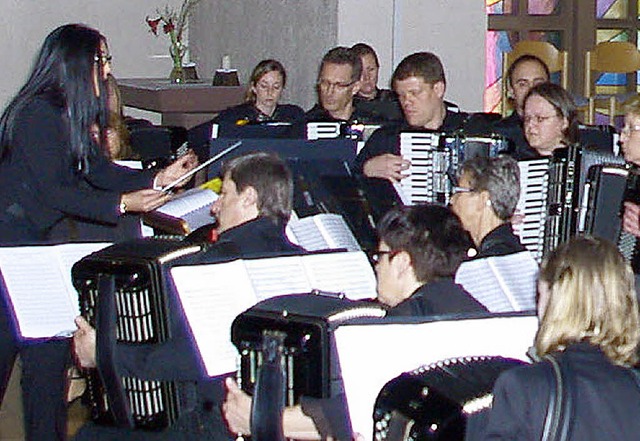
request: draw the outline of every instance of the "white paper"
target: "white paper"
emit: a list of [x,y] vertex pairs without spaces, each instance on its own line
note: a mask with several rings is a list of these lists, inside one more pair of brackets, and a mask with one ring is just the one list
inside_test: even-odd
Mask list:
[[461,265],[456,274],[456,282],[462,285],[472,296],[486,307],[491,312],[535,311],[535,303],[538,269],[538,265],[529,251],[502,256],[497,256],[478,259],[465,262]]
[[306,217],[301,219],[293,218],[289,221],[287,227],[290,232],[289,237],[294,236],[292,241],[309,251],[317,251],[329,249],[344,249],[352,251],[361,249],[354,235],[341,215],[332,213],[322,213]]
[[538,325],[537,318],[533,316],[519,317],[502,317],[470,320],[444,321],[416,324],[348,325],[339,327],[334,333],[336,341],[352,427],[355,432],[362,434],[367,441],[372,440],[373,412],[376,398],[386,383],[401,374],[444,359],[465,356],[502,356],[526,361],[526,351],[531,346]]
[[217,200],[218,196],[216,193],[209,189],[203,189],[195,188],[186,191],[172,199],[157,209],[158,212],[178,218],[182,218],[190,213],[195,211],[203,207],[209,207]]
[[69,244],[42,246],[10,247],[0,247],[0,269],[17,321],[20,335],[24,338],[45,338],[67,335],[75,329],[74,319],[80,314],[78,296],[72,282],[71,271],[73,264],[87,255],[111,245],[107,243],[75,243]]
[[348,298],[354,299],[375,297],[375,277],[364,252],[342,252],[241,260],[216,264],[183,266],[172,268],[171,272],[176,289],[195,339],[208,375],[215,376],[234,371],[238,353],[230,340],[230,328],[235,317],[260,301],[279,295],[307,293],[314,289],[345,293]]

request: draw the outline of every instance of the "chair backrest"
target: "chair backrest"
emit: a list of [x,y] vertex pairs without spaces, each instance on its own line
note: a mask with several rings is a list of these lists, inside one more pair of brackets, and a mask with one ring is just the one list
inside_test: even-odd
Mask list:
[[587,51],[585,55],[585,97],[589,97],[593,95],[597,78],[592,76],[592,72],[605,73],[632,73],[640,70],[640,52],[634,44],[629,42],[608,41],[599,43],[590,51]]
[[509,67],[516,60],[523,55],[533,55],[541,59],[547,66],[551,73],[560,72],[560,83],[563,88],[567,89],[568,85],[568,53],[557,49],[553,44],[544,41],[528,40],[524,40],[517,43],[510,52],[503,53],[502,77],[502,113],[505,117],[508,111],[507,100],[507,82],[508,84],[507,74]]

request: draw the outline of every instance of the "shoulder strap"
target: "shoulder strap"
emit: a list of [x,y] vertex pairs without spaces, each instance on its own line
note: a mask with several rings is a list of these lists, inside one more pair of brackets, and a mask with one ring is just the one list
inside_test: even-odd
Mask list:
[[550,390],[546,416],[541,441],[566,441],[568,438],[573,402],[572,392],[570,385],[569,376],[566,375],[565,368],[561,366],[552,354],[545,357],[548,362],[553,374],[549,376],[550,380]]

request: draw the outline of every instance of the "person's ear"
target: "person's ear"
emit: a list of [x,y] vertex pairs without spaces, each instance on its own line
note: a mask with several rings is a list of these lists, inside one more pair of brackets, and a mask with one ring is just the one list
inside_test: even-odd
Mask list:
[[243,206],[257,206],[258,200],[258,196],[257,192],[254,187],[248,186],[241,192],[241,199]]
[[445,92],[446,88],[445,84],[443,81],[439,81],[435,83],[434,82],[433,88],[436,94],[440,99],[444,99]]
[[359,79],[353,84],[352,91],[352,96],[356,96],[359,91],[361,87],[361,79]]
[[404,251],[400,251],[393,257],[392,261],[394,266],[399,274],[402,274],[408,270],[412,269],[411,258],[408,252]]

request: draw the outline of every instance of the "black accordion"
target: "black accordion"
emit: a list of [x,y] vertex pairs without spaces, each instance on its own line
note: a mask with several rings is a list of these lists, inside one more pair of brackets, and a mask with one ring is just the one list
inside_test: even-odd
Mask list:
[[411,165],[408,171],[409,175],[400,182],[401,198],[405,204],[429,203],[437,203],[448,204],[452,195],[452,189],[455,184],[457,171],[464,161],[476,157],[494,157],[509,150],[508,143],[505,138],[497,135],[487,136],[469,136],[462,133],[449,134],[436,132],[402,132],[400,136],[400,154],[411,161]]
[[286,405],[296,405],[302,395],[317,398],[327,398],[337,395],[342,389],[342,385],[335,346],[332,335],[335,328],[346,321],[363,317],[383,317],[386,311],[377,304],[359,301],[354,301],[322,293],[280,296],[272,298],[259,303],[237,317],[232,326],[231,337],[240,354],[240,368],[238,374],[242,389],[251,394],[254,393],[258,371],[262,363],[262,353],[263,335],[265,331],[278,332],[284,336],[282,360],[286,388],[284,395]]
[[171,381],[153,381],[119,376],[113,359],[116,342],[131,345],[151,345],[161,343],[172,337],[169,318],[172,309],[165,288],[169,263],[179,257],[195,253],[201,250],[201,246],[170,239],[144,239],[114,245],[84,258],[75,264],[72,270],[73,283],[79,294],[80,312],[96,330],[97,343],[98,368],[89,372],[87,379],[88,386],[87,390],[92,419],[99,424],[153,430],[158,430],[169,426],[180,416],[179,396],[176,383]]
[[474,426],[482,426],[481,414],[491,406],[493,386],[499,375],[506,370],[525,363],[518,360],[499,357],[478,357],[474,356],[443,360],[400,375],[386,384],[379,394],[374,409],[373,439],[377,441],[460,441],[473,439]]
[[631,259],[635,245],[636,239],[622,230],[622,213],[624,200],[637,200],[639,191],[637,170],[628,167],[622,157],[599,151],[573,146],[556,152],[550,163],[547,203],[547,215],[544,234],[544,255],[573,236],[579,234],[588,234],[606,239],[619,246],[620,250],[627,259]]

